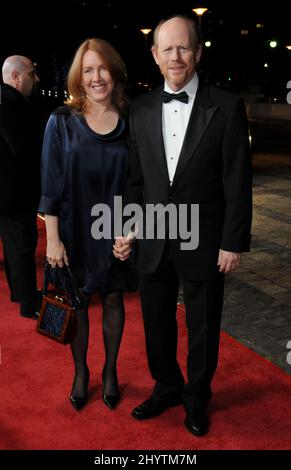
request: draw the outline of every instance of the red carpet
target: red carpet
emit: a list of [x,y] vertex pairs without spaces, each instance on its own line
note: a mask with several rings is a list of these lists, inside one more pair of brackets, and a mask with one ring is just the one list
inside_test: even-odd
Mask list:
[[[20,317],[16,306],[8,301],[8,291],[4,277],[2,255],[0,255],[0,305],[1,357],[0,376],[1,404],[0,449],[125,449],[197,450],[202,449],[291,449],[290,425],[291,419],[290,377],[226,335],[222,333],[219,369],[214,380],[214,398],[210,408],[211,427],[209,435],[203,438],[196,438],[186,431],[183,424],[184,414],[182,407],[171,409],[158,418],[144,422],[137,422],[129,416],[131,409],[149,396],[153,384],[147,370],[140,308],[137,294],[126,297],[127,322],[119,360],[119,377],[121,386],[122,400],[114,412],[105,407],[101,399],[101,373],[103,362],[103,348],[101,326],[101,311],[97,304],[90,311],[91,327],[89,353],[89,365],[91,373],[90,389],[91,395],[88,405],[79,413],[73,410],[68,400],[73,376],[73,370],[69,347],[60,345],[37,334],[34,321]],[[186,342],[183,308],[179,306],[180,337],[179,352],[181,365],[185,366],[184,353]],[[44,259],[44,226],[40,221],[40,242],[38,252],[38,265],[42,267]]]

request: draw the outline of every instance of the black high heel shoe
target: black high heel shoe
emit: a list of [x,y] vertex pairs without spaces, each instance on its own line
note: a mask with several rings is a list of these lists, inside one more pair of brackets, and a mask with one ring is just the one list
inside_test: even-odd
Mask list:
[[120,400],[120,396],[119,394],[115,395],[108,395],[103,393],[103,401],[106,406],[110,409],[112,410],[115,409],[115,408]]
[[[72,393],[70,396],[70,401],[73,407],[76,411],[80,411],[86,404],[88,400],[89,394],[88,390],[89,380],[89,370],[87,367],[86,391],[86,392],[84,396],[80,397],[74,396]],[[74,381],[72,389],[74,388],[75,380],[74,378]]]
[[103,368],[102,377],[102,398],[104,403],[108,408],[112,410],[116,408],[117,405],[120,400],[120,394],[118,393],[113,395],[109,395],[104,393],[105,386],[104,385],[104,370]]

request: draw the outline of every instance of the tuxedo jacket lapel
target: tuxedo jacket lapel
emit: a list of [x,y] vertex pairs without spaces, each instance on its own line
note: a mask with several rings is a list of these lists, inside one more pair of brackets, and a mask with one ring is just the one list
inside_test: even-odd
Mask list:
[[163,88],[159,87],[153,95],[151,101],[148,106],[148,111],[147,115],[145,119],[145,128],[149,136],[151,136],[152,150],[154,152],[155,158],[159,165],[161,169],[163,176],[169,181],[168,171],[162,132],[162,102],[160,94],[161,94]]
[[[208,126],[219,107],[213,105],[207,89],[203,84],[199,84],[196,97],[194,103],[187,128],[183,144],[174,177],[172,186],[174,186],[180,177],[190,159],[191,159],[202,137],[206,131]],[[196,158],[198,158],[197,154]]]

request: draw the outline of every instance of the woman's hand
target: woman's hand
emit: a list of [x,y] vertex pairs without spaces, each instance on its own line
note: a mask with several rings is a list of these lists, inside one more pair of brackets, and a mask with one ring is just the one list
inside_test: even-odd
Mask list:
[[64,245],[63,244],[60,240],[56,240],[54,241],[48,241],[47,244],[47,251],[46,253],[47,259],[50,265],[54,268],[57,266],[61,268],[62,268],[64,264],[69,265],[69,262]]

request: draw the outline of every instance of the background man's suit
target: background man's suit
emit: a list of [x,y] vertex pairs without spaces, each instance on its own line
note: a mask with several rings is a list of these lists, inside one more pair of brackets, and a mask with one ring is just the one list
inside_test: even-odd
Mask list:
[[40,194],[40,168],[41,134],[39,127],[28,99],[12,86],[7,84],[1,85],[0,94],[0,236],[3,242],[5,270],[11,294],[11,300],[19,302],[23,308],[22,313],[33,314],[34,304],[39,295],[36,289],[36,270],[34,257],[37,241],[37,229],[36,222],[37,210]]

